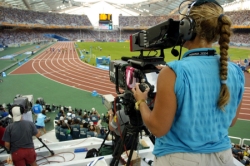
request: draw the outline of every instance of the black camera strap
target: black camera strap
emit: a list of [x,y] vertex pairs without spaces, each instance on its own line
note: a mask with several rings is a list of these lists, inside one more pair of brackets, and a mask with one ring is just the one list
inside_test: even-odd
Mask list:
[[185,57],[196,56],[212,56],[216,55],[216,51],[214,50],[208,50],[206,51],[198,51],[187,54]]

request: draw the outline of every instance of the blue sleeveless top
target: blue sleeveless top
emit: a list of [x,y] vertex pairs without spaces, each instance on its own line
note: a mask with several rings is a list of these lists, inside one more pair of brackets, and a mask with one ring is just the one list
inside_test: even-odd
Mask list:
[[166,64],[175,72],[176,76],[175,89],[174,89],[178,103],[175,117],[171,128],[167,134],[156,139],[153,154],[157,157],[172,153],[186,152],[195,153],[210,153],[223,151],[231,148],[231,144],[228,135],[228,130],[234,117],[236,116],[236,112],[243,95],[245,79],[242,70],[235,64],[231,62],[228,62],[228,73],[227,86],[230,92],[230,101],[225,107],[223,111],[218,108],[217,104],[219,96],[221,84],[219,74],[219,55],[209,56],[186,56],[193,52],[201,51],[214,50],[210,48],[200,48],[187,51],[180,61],[173,61]]

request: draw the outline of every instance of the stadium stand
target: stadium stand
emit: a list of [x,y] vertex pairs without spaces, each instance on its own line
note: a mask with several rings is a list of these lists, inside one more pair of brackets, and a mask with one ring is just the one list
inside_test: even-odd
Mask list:
[[87,26],[92,26],[90,21],[88,17],[85,15],[71,15],[55,13],[49,13],[37,12],[29,10],[22,10],[14,8],[10,8],[0,7],[0,10],[2,14],[0,16],[0,22],[6,22],[14,24],[16,23],[33,24],[55,25],[80,26],[84,25]]
[[[120,40],[124,41],[129,40],[129,35],[134,33],[142,29],[148,28],[154,25],[158,24],[171,18],[175,20],[179,20],[179,15],[151,16],[119,16],[119,26],[121,31],[117,30],[109,31],[103,31],[93,30],[93,27],[89,19],[86,15],[72,15],[53,13],[35,12],[37,11],[14,9],[16,8],[10,8],[0,7],[0,13],[1,11],[0,20],[1,24],[4,26],[0,32],[0,45],[6,45],[14,43],[33,42],[46,40],[50,40],[45,34],[52,34],[55,36],[60,36],[56,39],[66,39],[72,41],[76,41],[77,39],[81,39],[84,41],[116,41]],[[248,10],[238,11],[226,12],[226,14],[230,16],[234,25],[241,25],[250,26],[250,17],[249,19],[250,11]],[[234,31],[235,34],[231,42],[236,43],[249,43],[250,32],[247,28],[244,30],[240,30],[238,29]],[[10,27],[24,27],[16,30]],[[32,27],[35,28],[39,27],[44,29],[32,29]],[[82,30],[81,35],[79,32],[79,26]],[[29,30],[25,29],[25,27],[29,27]]]

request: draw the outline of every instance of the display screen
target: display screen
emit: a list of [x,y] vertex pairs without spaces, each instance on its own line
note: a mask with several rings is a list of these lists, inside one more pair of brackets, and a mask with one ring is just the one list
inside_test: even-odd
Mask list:
[[99,21],[112,21],[112,14],[99,14]]
[[112,23],[112,14],[99,14],[99,23],[106,24]]
[[99,23],[99,28],[102,30],[112,30],[112,24],[107,23],[109,24],[103,23]]

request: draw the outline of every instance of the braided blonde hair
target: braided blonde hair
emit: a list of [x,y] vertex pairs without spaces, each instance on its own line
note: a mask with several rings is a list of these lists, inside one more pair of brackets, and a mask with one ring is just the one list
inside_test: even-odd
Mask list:
[[201,38],[201,39],[205,39],[208,43],[219,41],[218,42],[220,46],[220,71],[221,87],[218,102],[218,107],[222,110],[224,110],[225,105],[229,102],[230,96],[230,94],[227,86],[226,83],[228,72],[228,67],[227,69],[228,64],[227,59],[228,61],[228,51],[229,47],[230,37],[232,33],[231,28],[231,23],[232,25],[230,18],[225,15],[221,14],[223,13],[223,9],[219,6],[213,3],[205,3],[205,4],[198,6],[193,6],[190,13],[190,16],[195,20],[196,24],[195,29],[197,36]]

